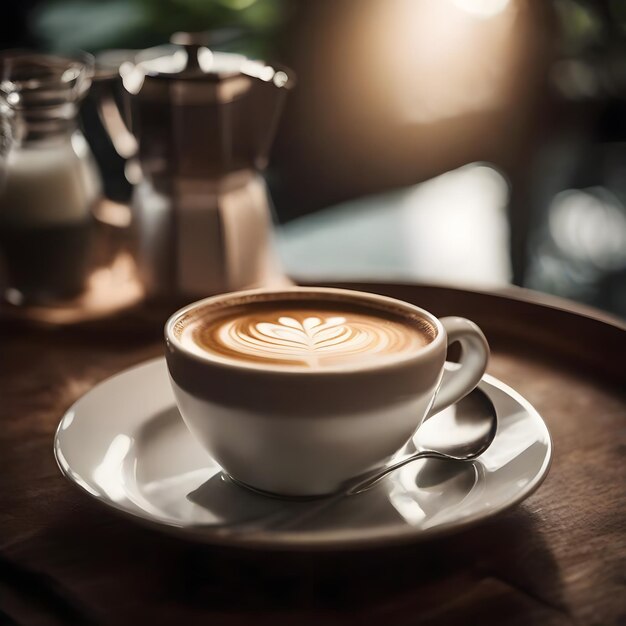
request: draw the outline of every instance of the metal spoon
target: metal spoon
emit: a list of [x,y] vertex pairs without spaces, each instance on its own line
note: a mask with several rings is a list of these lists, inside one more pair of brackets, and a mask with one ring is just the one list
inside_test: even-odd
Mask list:
[[339,492],[343,495],[352,495],[364,492],[371,488],[387,475],[405,465],[419,459],[430,458],[459,461],[472,461],[479,457],[490,445],[495,437],[497,426],[497,417],[495,408],[486,393],[476,389],[459,402],[426,420],[419,429],[414,439],[415,450],[395,457],[390,465],[372,470],[347,482]]

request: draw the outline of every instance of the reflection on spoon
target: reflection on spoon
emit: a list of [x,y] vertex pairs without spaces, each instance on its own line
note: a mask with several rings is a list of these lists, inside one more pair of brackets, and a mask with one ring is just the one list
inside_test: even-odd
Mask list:
[[456,463],[434,459],[428,459],[421,462],[406,466],[398,471],[390,489],[388,497],[391,504],[406,522],[414,526],[426,527],[443,522],[446,518],[454,513],[470,494],[476,496],[476,487],[481,484],[481,479],[484,475],[483,467],[475,463]]

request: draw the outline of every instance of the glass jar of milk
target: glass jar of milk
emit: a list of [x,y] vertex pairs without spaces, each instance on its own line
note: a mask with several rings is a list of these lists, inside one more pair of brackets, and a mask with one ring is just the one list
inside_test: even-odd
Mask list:
[[14,113],[14,143],[6,158],[4,183],[0,188],[0,262],[4,267],[4,298],[14,303],[43,303],[75,297],[84,290],[90,263],[93,223],[92,208],[101,195],[101,181],[93,156],[77,122],[79,104],[91,85],[93,62],[89,54],[75,58],[20,52],[0,53],[0,66],[2,70],[0,88]]

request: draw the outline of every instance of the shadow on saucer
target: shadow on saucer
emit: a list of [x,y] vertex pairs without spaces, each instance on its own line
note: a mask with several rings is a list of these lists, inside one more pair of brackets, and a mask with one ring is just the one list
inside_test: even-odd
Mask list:
[[295,500],[269,497],[247,488],[235,482],[226,473],[218,472],[196,489],[187,495],[187,499],[210,512],[219,520],[235,526],[240,523],[255,522],[262,528],[278,515],[295,515],[310,506],[315,506],[316,500]]
[[481,467],[470,463],[464,464],[427,458],[396,471],[393,480],[386,478],[379,484],[363,493],[337,498],[311,498],[297,499],[270,497],[242,486],[220,472],[212,476],[198,488],[188,494],[187,499],[208,511],[217,523],[229,527],[236,541],[238,533],[243,544],[247,533],[254,531],[266,533],[270,543],[276,533],[313,532],[321,536],[326,533],[333,537],[338,531],[349,538],[361,533],[370,534],[378,528],[393,532],[394,525],[419,524],[426,514],[431,519],[443,517],[456,510],[462,501],[476,488]]

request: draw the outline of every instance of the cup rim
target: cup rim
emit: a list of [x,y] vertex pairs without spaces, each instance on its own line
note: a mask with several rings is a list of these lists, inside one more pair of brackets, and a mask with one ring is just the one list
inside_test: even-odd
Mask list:
[[[445,344],[445,330],[440,320],[428,311],[408,302],[380,294],[340,288],[326,287],[308,287],[294,286],[280,289],[263,288],[235,291],[208,297],[191,303],[179,309],[170,316],[163,327],[166,344],[170,349],[175,349],[182,355],[200,364],[234,370],[284,375],[309,376],[352,374],[364,372],[374,372],[418,362],[440,349],[441,344]],[[280,364],[263,364],[247,361],[239,361],[208,352],[201,354],[190,350],[182,344],[173,331],[176,322],[184,315],[197,308],[212,304],[227,303],[233,299],[251,297],[258,295],[276,295],[278,300],[281,295],[294,293],[320,294],[332,300],[332,296],[359,301],[373,302],[402,309],[425,318],[436,329],[436,334],[432,341],[413,353],[393,355],[376,361],[359,364],[327,366],[322,369],[312,369]]]

